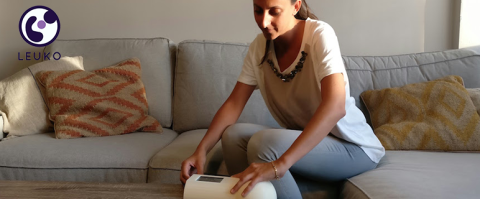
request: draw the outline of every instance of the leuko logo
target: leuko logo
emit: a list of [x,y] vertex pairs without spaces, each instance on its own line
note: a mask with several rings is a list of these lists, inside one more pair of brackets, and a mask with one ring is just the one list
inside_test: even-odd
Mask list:
[[48,45],[54,41],[57,37],[60,31],[60,21],[56,13],[51,9],[47,7],[43,6],[34,6],[25,11],[20,19],[19,26],[20,33],[24,40],[31,45],[37,47],[43,47]]

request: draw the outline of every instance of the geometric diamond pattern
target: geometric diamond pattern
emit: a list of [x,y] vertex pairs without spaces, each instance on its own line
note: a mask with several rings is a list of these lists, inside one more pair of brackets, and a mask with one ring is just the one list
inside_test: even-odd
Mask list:
[[463,85],[463,78],[452,75],[431,81],[413,84],[409,84],[402,87],[381,89],[382,90],[369,90],[362,93],[361,97],[369,112],[373,128],[376,135],[386,150],[432,150],[455,151],[480,151],[480,117],[467,91]]
[[141,65],[138,57],[123,61],[116,65],[91,72],[78,70],[70,71],[45,71],[37,73],[36,77],[41,84],[45,86],[48,99],[48,105],[50,110],[49,115],[50,119],[54,122],[55,133],[57,138],[68,138],[117,135],[129,133],[136,131],[162,132],[163,130],[158,121],[153,117],[148,115],[148,105],[144,86],[141,80]]
[[[99,87],[103,87],[108,84],[112,82],[118,82],[115,80],[111,80],[101,81],[104,79],[99,77],[94,74],[92,74],[84,78],[82,78],[76,81],[91,85]],[[96,83],[99,82],[101,83]]]
[[[440,96],[440,103],[446,110],[450,112],[458,118],[461,117],[462,113],[463,113],[466,101],[466,99],[464,99],[458,94],[451,89],[447,87],[443,87]],[[451,99],[444,97],[447,96],[451,98]]]
[[96,117],[91,118],[90,120],[96,122],[106,125],[112,128],[115,128],[122,124],[128,117],[132,117],[134,115],[128,112],[115,109],[111,108],[107,108],[107,109]]

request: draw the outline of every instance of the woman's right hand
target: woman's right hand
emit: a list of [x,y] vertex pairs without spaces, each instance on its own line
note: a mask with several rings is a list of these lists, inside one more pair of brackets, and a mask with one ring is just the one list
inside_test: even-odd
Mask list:
[[204,170],[204,167],[206,159],[206,153],[196,152],[194,154],[182,162],[180,179],[183,184],[187,183],[186,182],[194,173],[199,174],[203,174]]

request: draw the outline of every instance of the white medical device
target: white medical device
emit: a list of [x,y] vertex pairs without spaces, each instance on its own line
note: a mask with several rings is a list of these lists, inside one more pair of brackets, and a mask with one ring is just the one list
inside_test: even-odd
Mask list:
[[230,191],[235,185],[239,180],[239,178],[226,177],[222,176],[203,175],[193,174],[187,181],[184,190],[184,199],[276,199],[277,197],[275,189],[271,182],[260,182],[256,184],[256,185],[246,197],[242,197],[241,194],[246,187],[251,183],[249,182],[244,184],[235,194],[231,194]]

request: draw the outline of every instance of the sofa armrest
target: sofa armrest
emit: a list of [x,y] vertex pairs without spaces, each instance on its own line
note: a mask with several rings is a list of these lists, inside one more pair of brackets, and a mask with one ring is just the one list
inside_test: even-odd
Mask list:
[[4,136],[3,129],[3,118],[1,114],[0,117],[0,142],[2,140]]

